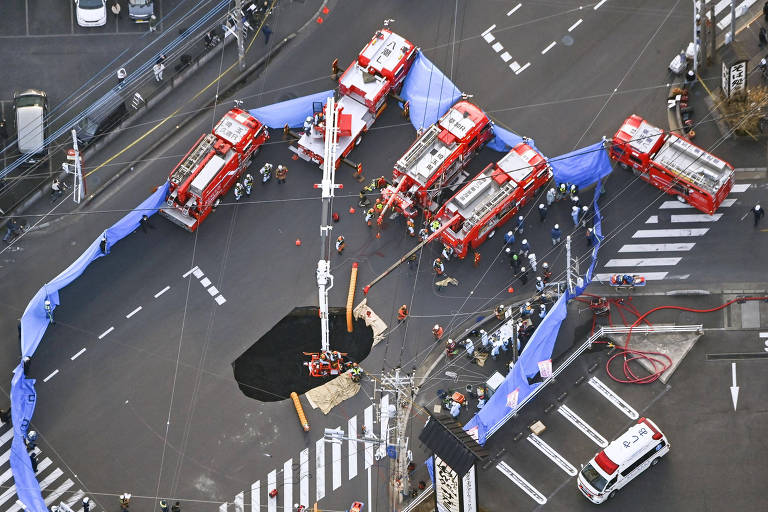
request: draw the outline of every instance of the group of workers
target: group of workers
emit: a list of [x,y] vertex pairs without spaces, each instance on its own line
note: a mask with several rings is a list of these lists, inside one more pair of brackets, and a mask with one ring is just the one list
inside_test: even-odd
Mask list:
[[[239,201],[243,196],[250,197],[254,181],[253,176],[248,172],[244,177],[242,182],[236,182],[234,186],[234,197],[236,201]],[[262,177],[262,184],[265,184],[270,181],[274,167],[271,163],[266,163],[260,168],[259,172]],[[278,184],[283,184],[286,180],[288,170],[286,166],[278,165],[274,173]]]

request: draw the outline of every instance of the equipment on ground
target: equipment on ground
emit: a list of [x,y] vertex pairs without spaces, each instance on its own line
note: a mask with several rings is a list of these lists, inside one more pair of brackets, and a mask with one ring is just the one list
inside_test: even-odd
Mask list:
[[636,287],[642,287],[646,285],[646,281],[645,277],[639,275],[619,274],[614,274],[610,276],[610,285],[617,288],[630,289]]
[[349,512],[362,512],[364,505],[364,503],[359,501],[354,501],[356,502],[353,502],[349,510]]
[[165,207],[159,209],[160,213],[168,219],[191,232],[195,231],[199,225],[216,207],[250,164],[253,157],[264,143],[269,140],[269,134],[265,126],[251,115],[240,109],[236,108],[231,110],[216,124],[211,133],[201,136],[192,148],[170,174],[169,179],[170,185]]
[[707,214],[713,214],[729,193],[734,183],[734,170],[733,166],[709,153],[674,132],[667,132],[650,124],[639,116],[633,115],[626,119],[613,138],[609,153],[611,158],[619,162],[622,167],[632,169],[634,174],[667,193]]
[[391,208],[409,218],[415,217],[418,208],[424,209],[428,219],[436,212],[445,199],[455,193],[461,181],[467,177],[463,172],[465,167],[493,136],[492,123],[480,108],[464,100],[460,100],[447,111],[437,123],[426,129],[396,163],[393,172],[393,183],[382,190],[382,197],[386,204],[379,217]]
[[[335,153],[334,168],[338,168],[343,161],[360,171],[360,166],[351,162],[346,158],[386,107],[387,95],[399,93],[405,77],[417,54],[415,46],[405,38],[383,27],[375,33],[373,37],[339,79],[338,96],[338,140],[339,150]],[[314,106],[314,115],[309,121],[305,131],[300,134],[286,128],[286,132],[297,139],[295,144],[290,144],[289,149],[306,161],[312,161],[322,167],[325,158],[323,151],[326,134],[326,122],[329,112],[322,104],[318,103]]]
[[463,259],[471,249],[476,249],[485,241],[494,235],[496,227],[508,221],[533,197],[540,188],[548,183],[552,175],[552,170],[542,155],[526,142],[522,142],[514,147],[497,163],[490,164],[480,173],[462,187],[449,201],[442,205],[435,217],[444,225],[448,224],[449,228],[442,231],[441,238],[444,245],[453,249],[454,254]]

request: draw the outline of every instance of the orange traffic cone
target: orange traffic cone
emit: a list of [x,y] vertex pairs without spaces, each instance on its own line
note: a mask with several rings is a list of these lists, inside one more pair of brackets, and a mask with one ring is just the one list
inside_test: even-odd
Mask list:
[[296,247],[297,246],[301,246],[301,240],[297,238],[295,242]]
[[508,293],[514,293],[514,289],[513,287],[509,287],[508,289]]
[[355,209],[354,207],[350,207],[349,212],[350,214],[354,214],[356,210]]
[[380,231],[378,231],[376,237],[378,239],[382,238],[381,237],[381,235]]

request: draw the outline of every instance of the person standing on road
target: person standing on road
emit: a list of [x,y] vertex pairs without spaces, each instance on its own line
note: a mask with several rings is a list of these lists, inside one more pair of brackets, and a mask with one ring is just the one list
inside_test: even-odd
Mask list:
[[400,322],[404,321],[407,317],[408,316],[408,312],[407,305],[403,304],[398,310],[397,320]]
[[157,26],[157,18],[153,13],[150,17],[149,22],[149,31],[154,33],[157,29],[156,24]]
[[520,280],[522,284],[523,285],[527,284],[528,278],[528,273],[527,268],[523,266],[520,270]]
[[272,32],[268,25],[264,24],[262,28],[262,32],[264,36],[265,39],[264,44],[267,45],[271,36]]
[[119,19],[121,14],[121,7],[118,1],[117,0],[113,0],[110,9],[116,19]]
[[575,228],[578,227],[580,214],[580,211],[578,207],[578,206],[573,205],[572,208],[571,215],[574,225]]
[[552,245],[554,246],[561,241],[562,233],[560,229],[559,228],[559,224],[555,224],[552,230],[551,231]]
[[171,512],[181,512],[180,502],[178,501],[177,500],[171,508]]
[[159,504],[161,511],[162,512],[169,512],[169,507],[167,502],[164,498],[163,500],[161,500]]
[[83,512],[89,512],[90,510],[90,498],[86,496],[86,497],[83,498],[82,501]]
[[539,203],[538,209],[540,217],[540,222],[544,222],[546,218],[547,214],[547,208],[543,203]]
[[337,239],[335,246],[338,254],[340,255],[342,254],[345,247],[345,242],[344,238],[341,234]]
[[504,236],[504,241],[506,245],[513,244],[515,241],[515,237],[513,231],[508,231]]
[[550,188],[547,193],[546,196],[547,206],[551,208],[551,206],[555,200],[555,190],[554,188]]
[[156,62],[158,63],[154,64],[153,69],[154,77],[157,82],[161,82],[163,78],[163,72],[165,68],[164,64],[161,62]]
[[282,165],[278,165],[278,167],[275,174],[277,181],[278,184],[282,184],[285,183],[288,171],[286,167]]
[[759,204],[756,204],[751,210],[754,216],[754,225],[756,228],[760,220],[765,214],[764,210],[763,210]]
[[117,70],[116,74],[118,82],[118,89],[122,88],[127,75],[127,70],[123,67],[122,67]]

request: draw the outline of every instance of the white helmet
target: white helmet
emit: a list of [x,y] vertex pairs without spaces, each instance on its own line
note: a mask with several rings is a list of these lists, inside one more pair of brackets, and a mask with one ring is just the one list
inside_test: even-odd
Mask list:
[[522,242],[523,246],[524,245],[528,243],[527,239],[523,239]]
[[280,170],[284,167],[282,165],[278,165],[278,170]]
[[540,277],[535,278],[538,280],[536,281],[540,281],[543,279]]
[[554,227],[554,229],[559,229],[559,224],[555,224]]
[[311,122],[313,121],[313,117],[311,116],[307,116],[306,121],[307,122]]
[[540,203],[539,205],[539,209],[543,209],[545,207],[543,203]]
[[504,249],[506,254],[510,254],[511,253],[511,249],[512,248],[508,247]]
[[524,217],[521,215],[519,215],[518,219],[520,220],[524,220]]
[[549,268],[549,264],[546,262],[545,261],[542,265],[543,268],[545,269]]
[[555,192],[555,188],[553,187],[549,190],[554,193]]
[[507,234],[509,236],[513,236],[513,232],[512,231],[508,231]]
[[755,209],[755,211],[759,211],[761,210],[761,206],[758,204],[756,204]]
[[434,324],[436,325],[432,328],[435,330],[439,330],[440,327],[439,324]]
[[524,266],[521,267],[521,272],[525,272],[526,271],[526,267]]
[[578,207],[577,206],[573,206],[572,209],[573,212],[577,212],[578,211]]
[[525,305],[526,307],[530,307],[531,303],[530,305],[530,302],[526,302]]
[[582,211],[586,212],[588,211],[588,207],[586,205],[582,207]]

